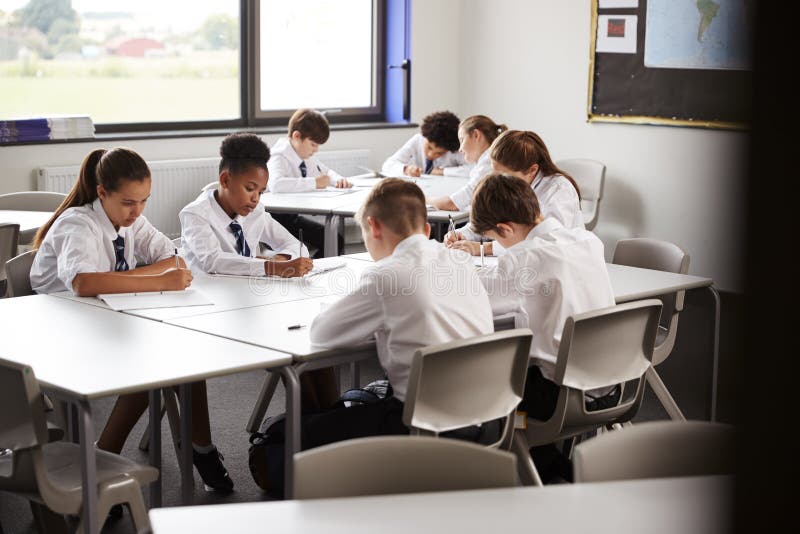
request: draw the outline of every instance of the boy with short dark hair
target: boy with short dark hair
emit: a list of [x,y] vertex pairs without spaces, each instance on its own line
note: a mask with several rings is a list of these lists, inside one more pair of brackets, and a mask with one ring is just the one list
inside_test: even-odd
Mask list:
[[417,177],[423,174],[457,176],[467,176],[470,166],[459,151],[458,129],[460,122],[456,115],[448,111],[443,111],[430,114],[424,117],[419,132],[410,139],[394,154],[385,161],[382,167],[383,174],[390,176],[408,176]]

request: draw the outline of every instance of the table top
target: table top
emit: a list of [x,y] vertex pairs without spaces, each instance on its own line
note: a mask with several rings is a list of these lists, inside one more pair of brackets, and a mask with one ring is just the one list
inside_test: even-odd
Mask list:
[[[333,295],[343,295],[355,288],[362,271],[370,266],[364,262],[351,258],[341,257],[346,266],[306,278],[285,279],[261,277],[235,278],[208,275],[204,273],[195,273],[191,287],[201,292],[213,302],[211,305],[130,310],[123,313],[160,321],[207,314],[279,303]],[[52,295],[57,297],[73,300],[99,307],[109,309],[103,301],[94,297],[76,297],[70,292],[63,292]]]
[[653,534],[706,534],[727,532],[731,524],[729,515],[733,501],[733,477],[715,476],[654,479],[546,486],[311,500],[296,500],[151,509],[150,516],[154,534],[189,532],[196,534],[216,533],[223,524],[227,530],[241,534],[260,533],[267,530],[285,533],[370,534],[405,534],[418,531],[472,533],[499,532],[591,532],[595,534],[616,534],[646,532]]
[[369,189],[365,188],[354,188],[341,193],[321,191],[312,191],[305,193],[275,193],[269,192],[262,195],[261,200],[269,212],[282,212],[324,215],[330,214],[334,209],[344,205],[359,204],[365,199]]
[[27,232],[36,230],[47,222],[53,214],[52,212],[40,211],[0,210],[0,223],[16,223],[20,225],[20,232]]
[[154,389],[238,372],[282,366],[291,362],[291,357],[283,353],[191,331],[155,321],[151,321],[48,295],[36,295],[0,300],[0,322],[3,328],[3,340],[0,349],[0,357],[30,365],[43,386],[74,398],[87,400],[112,395]]

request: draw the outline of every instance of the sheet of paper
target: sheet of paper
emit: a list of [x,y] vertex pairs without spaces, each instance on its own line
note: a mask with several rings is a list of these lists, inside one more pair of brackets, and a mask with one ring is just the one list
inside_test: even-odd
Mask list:
[[306,278],[334,270],[345,266],[347,262],[337,257],[332,257],[328,258],[313,259],[314,266],[310,272],[303,277],[298,277],[286,278],[278,276],[256,275],[239,275],[212,273],[210,276],[224,278],[238,278],[242,279],[259,278],[283,280],[302,280]]
[[597,31],[596,52],[607,53],[616,53],[635,54],[637,50],[637,15],[599,15],[597,25]]
[[637,8],[638,6],[639,0],[599,0],[599,9],[614,8]]
[[96,296],[103,301],[112,309],[116,311],[141,309],[197,306],[214,304],[202,293],[191,288],[181,291],[143,292],[137,293],[103,294]]

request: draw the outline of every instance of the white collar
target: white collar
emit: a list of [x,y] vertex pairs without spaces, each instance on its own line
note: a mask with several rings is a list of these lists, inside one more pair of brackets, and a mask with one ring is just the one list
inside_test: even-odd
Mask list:
[[243,227],[243,223],[244,217],[238,214],[233,218],[230,217],[221,206],[214,194],[217,189],[216,187],[206,191],[208,201],[211,207],[213,213],[225,226],[229,226],[231,222],[236,221]]
[[551,217],[545,218],[528,233],[525,240],[532,240],[538,237],[543,237],[564,226],[556,219]]
[[95,213],[98,220],[99,220],[100,226],[104,236],[113,241],[122,234],[124,227],[120,227],[119,233],[114,227],[103,207],[99,197],[92,202],[92,208]]

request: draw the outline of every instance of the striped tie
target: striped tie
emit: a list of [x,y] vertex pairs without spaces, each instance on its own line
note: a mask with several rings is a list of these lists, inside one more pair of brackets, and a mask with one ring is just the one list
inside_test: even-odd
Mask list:
[[125,241],[122,236],[118,236],[113,242],[115,254],[115,272],[128,271],[129,267],[127,262],[125,258]]
[[299,166],[299,167],[301,174],[302,177],[307,177],[307,169],[306,164],[303,160]]
[[427,159],[426,160],[426,166],[424,172],[424,174],[430,174],[433,168],[433,160]]
[[242,227],[238,222],[232,221],[229,226],[234,234],[236,241],[236,246],[237,252],[241,255],[246,257],[250,257],[250,250],[248,245],[245,240]]

